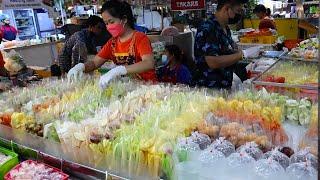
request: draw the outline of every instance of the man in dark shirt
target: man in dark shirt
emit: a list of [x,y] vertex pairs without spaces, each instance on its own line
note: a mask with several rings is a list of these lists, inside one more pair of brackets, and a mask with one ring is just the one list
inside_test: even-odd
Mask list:
[[[100,17],[96,16],[91,16],[87,21],[87,26],[89,27],[73,34],[69,39],[67,39],[61,53],[59,55],[58,59],[60,67],[63,72],[67,72],[75,65],[79,63],[83,63],[87,61],[88,59],[88,55],[96,55],[97,53],[97,46],[102,43],[98,43],[100,37],[105,28],[105,25],[103,21]],[[106,43],[108,39],[106,39],[104,43]]]
[[197,66],[198,74],[196,82],[197,86],[203,86],[211,88],[224,88],[228,89],[231,88],[233,79],[233,73],[236,68],[236,64],[244,58],[254,57],[259,53],[260,47],[255,47],[244,50],[238,50],[238,49],[231,36],[231,32],[228,26],[230,24],[234,24],[240,21],[243,8],[243,4],[247,2],[247,0],[218,0],[217,13],[199,26],[195,39],[195,44],[194,48],[195,56],[195,62]]

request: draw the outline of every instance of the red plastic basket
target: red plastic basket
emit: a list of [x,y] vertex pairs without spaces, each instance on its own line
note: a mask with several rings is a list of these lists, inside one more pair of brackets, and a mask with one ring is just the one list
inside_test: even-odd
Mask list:
[[[318,89],[302,89],[301,88],[300,93],[299,95],[301,99],[302,98],[306,97],[309,98],[314,102],[316,102],[314,103],[318,102]],[[319,88],[319,84],[317,83],[310,83],[312,84],[307,84],[305,85],[313,86],[317,88]]]
[[[44,164],[45,166],[45,167],[53,169],[53,172],[56,172],[62,175],[64,177],[60,180],[68,180],[69,177],[70,176],[64,173],[60,170],[56,168],[46,164],[39,162],[31,160],[25,160],[27,161],[23,161],[29,164],[33,163],[40,164]],[[20,163],[11,170],[4,176],[4,180],[13,180],[13,179],[10,174],[11,171],[15,170],[19,170],[21,167],[21,163]]]
[[298,42],[299,43],[303,40],[299,39],[292,39],[288,40],[285,40],[284,42],[284,46],[288,48],[290,50],[297,47],[298,46]]

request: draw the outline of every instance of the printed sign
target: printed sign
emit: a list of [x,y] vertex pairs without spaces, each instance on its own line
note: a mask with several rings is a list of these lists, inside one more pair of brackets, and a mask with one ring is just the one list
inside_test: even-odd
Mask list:
[[29,8],[31,9],[42,8],[45,6],[43,5],[49,6],[53,6],[53,0],[0,0],[0,9],[25,9]]
[[204,9],[205,7],[205,0],[171,0],[171,6],[172,10],[197,10]]

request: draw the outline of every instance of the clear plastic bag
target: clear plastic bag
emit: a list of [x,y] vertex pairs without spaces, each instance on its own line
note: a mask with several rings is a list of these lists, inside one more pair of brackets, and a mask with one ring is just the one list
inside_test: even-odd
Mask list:
[[318,171],[310,165],[309,162],[302,162],[298,163],[294,163],[289,166],[286,170],[287,174],[293,179],[306,180],[313,180],[317,179]]
[[255,161],[255,159],[245,152],[234,152],[236,153],[232,153],[227,159],[229,167],[230,166],[234,168],[245,166],[251,164],[253,164]]
[[23,59],[19,53],[14,50],[12,50],[9,52],[4,54],[4,60],[5,64],[4,67],[11,73],[17,73],[21,70],[26,67],[26,66]]
[[304,136],[301,139],[299,143],[299,148],[302,149],[309,148],[311,153],[316,156],[318,156],[318,106],[313,106],[312,109],[311,121],[308,129]]
[[192,132],[191,136],[190,137],[193,141],[194,142],[198,144],[199,144],[200,149],[203,150],[207,148],[207,145],[208,147],[211,143],[211,140],[209,136],[205,134],[200,133],[196,131],[197,132]]
[[[198,144],[194,142],[193,141],[190,137],[186,138],[182,138],[178,139],[178,142],[175,149],[175,153],[179,162],[187,161],[189,159],[197,159],[198,153],[200,152],[200,148]],[[193,155],[195,155],[195,158],[193,158]]]
[[284,154],[288,157],[290,158],[294,153],[293,149],[289,147],[282,147],[279,151]]
[[285,172],[284,169],[278,162],[273,160],[269,158],[270,159],[262,159],[258,160],[255,164],[255,172],[258,177],[261,177],[267,179],[271,179],[271,178],[276,176],[276,174],[280,174]]
[[199,161],[203,163],[204,164],[211,164],[215,163],[219,160],[221,160],[225,158],[224,154],[221,152],[217,150],[212,149],[210,150],[208,149],[202,152],[201,153],[199,157]]
[[[259,144],[259,146],[264,147],[268,147],[270,142],[269,141],[267,136],[262,134],[256,127],[257,126],[251,125],[253,126],[243,124],[236,122],[233,122],[229,123],[223,124],[220,130],[219,136],[224,137],[228,137],[226,139],[236,146],[237,147],[238,147],[245,144],[245,143],[253,141]],[[255,131],[260,132],[260,135],[254,132]]]
[[251,156],[256,160],[260,159],[263,155],[263,152],[259,149],[258,145],[254,142],[249,142],[244,145],[240,146],[237,150],[237,152],[245,152]]
[[197,126],[196,130],[201,133],[204,134],[208,135],[210,138],[214,139],[218,137],[219,133],[219,126],[211,124],[212,123],[202,122]]
[[289,157],[281,152],[280,152],[278,148],[276,148],[271,151],[266,152],[263,156],[264,159],[271,159],[278,162],[284,169],[288,167],[290,163],[290,161]]
[[180,150],[195,151],[199,151],[200,149],[199,145],[192,140],[192,139],[188,137],[189,138],[182,138],[178,139],[178,141],[176,149]]
[[231,154],[235,152],[235,146],[229,141],[225,140],[225,138],[224,137],[220,137],[220,138],[214,141],[209,147],[210,148],[217,150],[221,152],[227,157],[231,155]]
[[318,161],[317,157],[312,154],[311,153],[309,149],[307,148],[302,150],[301,150],[291,156],[290,161],[291,165],[293,163],[305,162],[309,161],[314,168],[317,169],[318,167]]

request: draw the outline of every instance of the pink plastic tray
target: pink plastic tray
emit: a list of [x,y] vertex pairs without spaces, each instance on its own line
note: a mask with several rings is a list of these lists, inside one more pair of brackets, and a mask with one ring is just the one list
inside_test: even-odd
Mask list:
[[[69,177],[70,176],[64,173],[58,169],[49,165],[35,161],[31,160],[27,160],[23,162],[27,162],[29,164],[33,163],[40,164],[44,164],[46,167],[54,169],[53,170],[53,172],[56,172],[62,175],[64,177],[60,180],[67,180]],[[19,170],[21,167],[21,163],[20,163],[11,170],[4,176],[4,180],[13,180],[13,179],[10,174],[11,171],[14,170]]]

